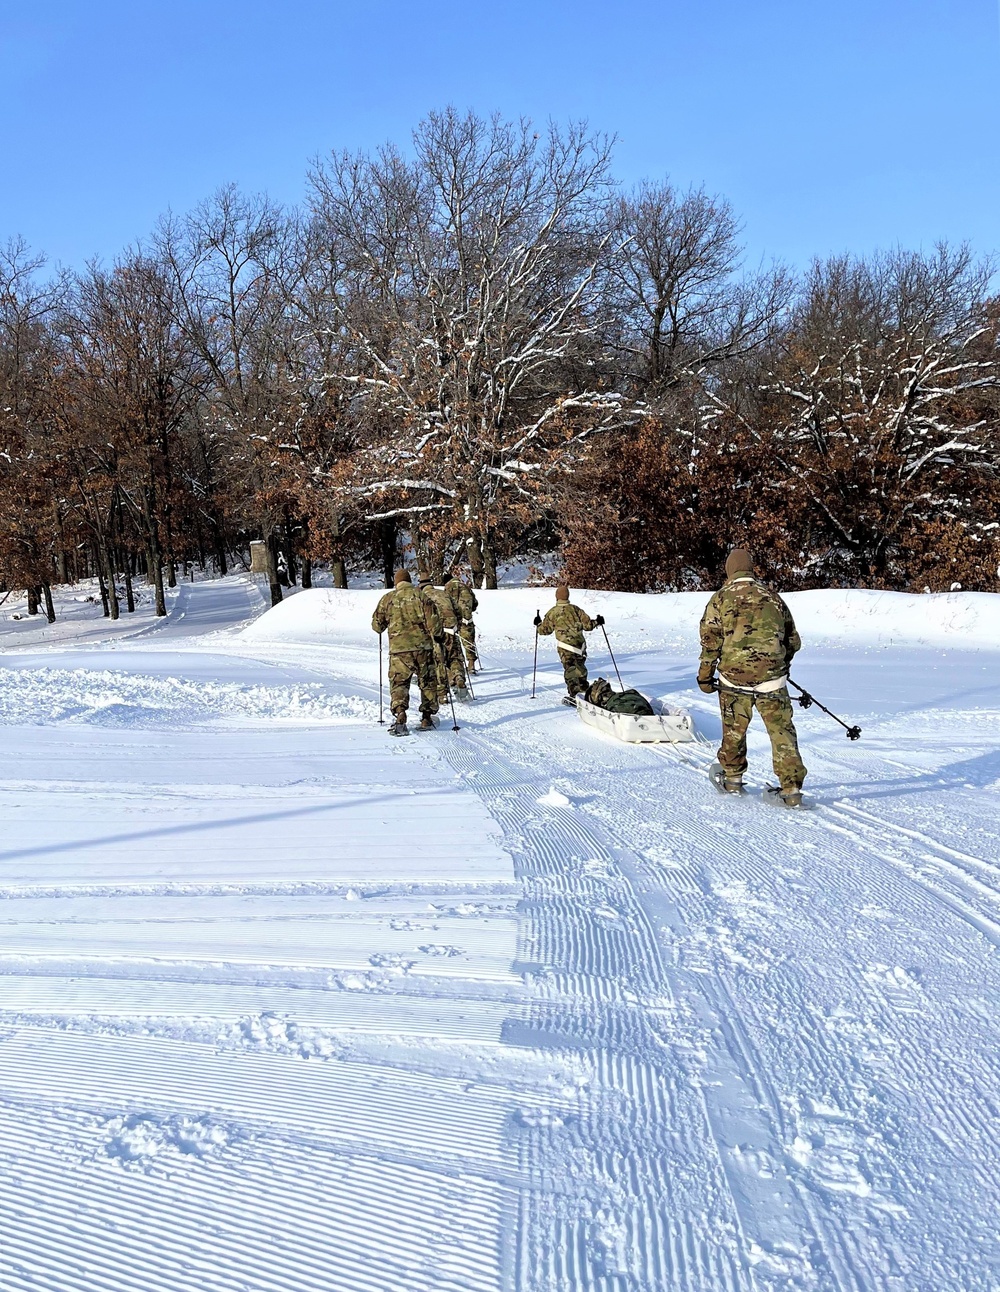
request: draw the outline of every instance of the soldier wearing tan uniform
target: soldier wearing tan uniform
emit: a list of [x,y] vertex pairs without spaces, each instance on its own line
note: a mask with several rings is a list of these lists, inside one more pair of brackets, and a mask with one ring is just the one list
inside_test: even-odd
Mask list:
[[569,601],[569,589],[565,586],[559,586],[556,591],[556,605],[547,612],[544,618],[536,614],[534,622],[537,632],[541,635],[554,635],[568,693],[563,702],[575,706],[575,697],[579,694],[586,692],[589,683],[586,665],[587,646],[584,634],[604,624],[603,615],[592,618],[580,608]]
[[476,627],[473,616],[478,608],[478,601],[472,588],[454,573],[446,583],[445,588],[460,619],[459,634],[465,649],[465,655],[469,672],[476,673],[480,671],[478,667],[478,653],[476,647]]
[[428,577],[420,578],[420,593],[436,608],[441,620],[444,634],[442,643],[435,655],[439,702],[445,703],[448,698],[449,689],[455,699],[464,701],[469,698],[466,675],[461,645],[458,639],[461,620],[446,587],[436,587]]
[[395,575],[395,587],[381,598],[372,619],[372,630],[380,634],[387,631],[389,642],[390,703],[395,721],[389,733],[400,737],[409,734],[406,723],[411,678],[416,678],[420,688],[421,729],[433,729],[433,716],[439,708],[435,650],[444,638],[444,628],[436,607],[413,586],[408,570],[398,570]]
[[802,645],[789,610],[782,597],[755,578],[750,554],[741,548],[731,552],[726,565],[726,584],[710,599],[700,625],[702,650],[697,685],[708,694],[718,687],[724,733],[717,758],[724,774],[723,788],[732,793],[740,792],[747,765],[746,733],[755,707],[764,722],[771,741],[774,772],[779,779],[781,796],[787,806],[800,807],[806,770],[799,753],[787,683],[791,660]]

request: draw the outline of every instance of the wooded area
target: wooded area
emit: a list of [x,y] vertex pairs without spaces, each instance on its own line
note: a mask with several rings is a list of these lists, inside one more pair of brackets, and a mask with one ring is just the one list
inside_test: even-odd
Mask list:
[[806,273],[743,266],[737,217],[723,199],[652,182],[626,193],[614,182],[611,141],[580,127],[548,128],[445,111],[421,123],[407,152],[388,146],[374,156],[336,153],[312,166],[302,207],[290,211],[227,186],[185,218],[166,217],[143,245],[80,273],[54,272],[18,238],[0,250],[0,581],[52,615],[51,585],[96,575],[110,617],[134,604],[134,579],[149,583],[164,614],[164,589],[195,562],[223,572],[248,561],[250,540],[264,539],[273,601],[285,580],[310,582],[313,561],[328,562],[338,587],[357,569],[390,571],[403,552],[437,579],[457,564],[491,588],[502,561],[555,552],[576,585],[640,591],[714,584],[729,545],[748,544],[782,587],[999,588],[1000,305],[992,289],[993,266],[964,247],[817,261]]

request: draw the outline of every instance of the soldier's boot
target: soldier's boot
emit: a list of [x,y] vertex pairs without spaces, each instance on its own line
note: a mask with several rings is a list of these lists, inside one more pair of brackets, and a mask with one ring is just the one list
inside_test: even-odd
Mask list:
[[801,788],[797,786],[792,786],[787,789],[780,790],[779,797],[786,807],[793,808],[798,808],[802,806],[803,798]]
[[400,737],[409,735],[409,731],[406,721],[406,709],[399,709],[393,713],[395,721],[389,728],[388,735]]
[[721,793],[740,794],[744,791],[742,773],[727,773],[719,763],[715,761],[708,770],[709,778],[714,787]]
[[428,714],[424,714],[421,719],[420,726],[420,730],[432,730],[436,727],[433,718]]

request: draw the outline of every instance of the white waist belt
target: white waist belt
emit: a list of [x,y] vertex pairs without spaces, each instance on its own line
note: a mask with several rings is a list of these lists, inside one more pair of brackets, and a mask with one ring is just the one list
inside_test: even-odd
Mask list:
[[586,657],[586,649],[577,647],[564,642],[557,638],[555,640],[558,648],[568,651],[581,656]]
[[455,635],[458,629],[454,628],[445,627],[444,630],[445,633],[451,635]]
[[719,672],[719,680],[721,685],[728,689],[747,694],[764,694],[773,693],[786,688],[787,675],[749,687],[740,686],[728,680]]

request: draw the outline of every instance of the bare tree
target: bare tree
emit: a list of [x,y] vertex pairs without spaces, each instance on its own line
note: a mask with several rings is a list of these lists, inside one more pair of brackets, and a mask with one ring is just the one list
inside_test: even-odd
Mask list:
[[448,112],[430,115],[414,134],[414,160],[387,146],[377,157],[337,155],[311,172],[314,216],[343,259],[338,318],[354,344],[359,370],[344,377],[360,394],[376,441],[359,455],[354,490],[372,501],[368,521],[404,520],[433,570],[439,574],[452,539],[466,546],[474,572],[487,586],[495,586],[497,541],[515,508],[538,514],[532,481],[549,467],[557,445],[565,463],[585,437],[622,419],[622,398],[602,384],[567,386],[571,362],[594,344],[598,269],[608,245],[595,220],[609,184],[609,142],[578,127],[540,137],[529,125]]
[[291,410],[286,344],[289,277],[297,268],[288,253],[291,224],[280,209],[265,198],[244,196],[231,186],[222,189],[184,221],[164,220],[157,236],[158,251],[173,277],[181,324],[211,375],[211,391],[204,414],[229,445],[229,472],[240,480],[236,495],[246,523],[261,532],[267,546],[271,600],[275,605],[282,597],[278,571],[278,531],[286,519],[290,496],[282,475],[280,449]]
[[792,276],[780,267],[750,275],[743,274],[739,228],[729,203],[695,188],[679,195],[669,183],[643,184],[631,195],[618,197],[610,204],[607,217],[618,248],[608,265],[606,313],[609,323],[609,343],[635,387],[647,399],[654,399],[681,381],[695,379],[764,343],[789,304],[793,288]]
[[53,447],[49,417],[60,345],[55,322],[68,288],[65,274],[48,281],[40,279],[45,257],[32,253],[23,240],[15,237],[0,248],[0,557],[6,578],[27,588],[31,613],[36,613],[42,598],[50,622],[55,616],[50,585],[55,573],[65,577],[64,506],[62,499],[62,471]]
[[[126,518],[130,518],[144,550],[149,581],[153,584],[157,615],[166,615],[163,575],[165,546],[168,566],[172,568],[175,516],[185,462],[181,431],[193,414],[206,379],[193,346],[177,323],[176,289],[164,266],[143,252],[133,252],[108,271],[95,264],[78,282],[74,306],[65,323],[76,375],[76,403],[80,422],[93,433],[80,442],[91,447],[93,469],[114,484],[98,515],[95,502],[90,505],[91,526],[108,558],[104,564],[129,566],[113,551],[112,536],[121,541]],[[107,574],[114,606],[113,568]]]
[[798,492],[811,514],[812,547],[820,545],[829,578],[854,570],[879,585],[893,579],[893,565],[907,543],[922,543],[921,531],[951,521],[970,537],[977,526],[975,498],[981,484],[993,481],[998,464],[995,397],[1000,381],[996,310],[989,307],[992,264],[974,259],[968,247],[940,246],[931,255],[897,251],[860,261],[846,257],[813,264],[778,353],[760,371],[760,403],[753,419],[785,481],[790,512]]

